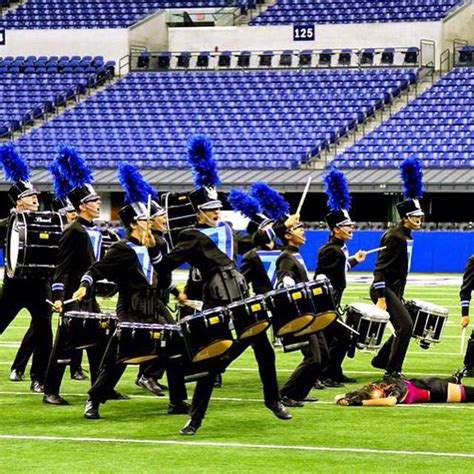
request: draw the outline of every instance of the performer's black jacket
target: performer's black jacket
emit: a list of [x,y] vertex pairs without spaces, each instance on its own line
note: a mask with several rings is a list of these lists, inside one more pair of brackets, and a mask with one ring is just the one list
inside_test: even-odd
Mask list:
[[335,299],[339,305],[343,292],[346,287],[346,271],[356,266],[358,262],[354,257],[347,259],[346,255],[344,252],[345,246],[345,242],[333,236],[331,236],[328,241],[319,249],[318,256],[317,265],[314,276],[323,274],[327,276],[333,286]]
[[294,280],[295,284],[309,281],[309,279],[306,268],[296,257],[295,254],[299,253],[299,248],[289,245],[284,248],[277,260],[277,286],[283,286],[283,281],[284,277],[289,277]]
[[[170,284],[167,288],[166,284],[171,282],[171,275],[165,275],[161,274],[160,278],[164,280],[164,282],[162,286],[158,280],[159,275],[158,272],[154,272],[154,280],[153,285],[160,289],[161,294],[160,297],[164,303],[168,303],[169,299],[169,295],[172,294],[176,297],[178,296],[180,292],[174,284]],[[170,249],[169,243],[164,236],[162,232],[156,231],[152,231],[156,244],[156,248],[154,252],[161,253],[163,256],[169,253]]]
[[[139,309],[146,293],[145,291],[154,288],[145,275],[136,253],[128,244],[128,242],[139,247],[140,245],[139,241],[131,236],[112,245],[105,256],[91,266],[81,279],[81,286],[88,288],[96,281],[104,278],[117,284],[119,294],[117,304],[117,316],[120,321],[143,321],[143,314]],[[148,248],[148,253],[152,265],[156,269],[159,261],[162,257],[158,246]]]
[[[185,229],[179,235],[178,242],[172,251],[163,257],[159,267],[161,272],[168,274],[185,262],[199,269],[203,281],[207,281],[221,268],[230,266],[235,268],[235,262],[219,249],[217,245],[206,235],[197,229],[208,229],[209,225],[199,224],[195,228]],[[252,236],[240,234],[232,230],[233,237],[234,255],[238,253],[244,253],[256,245],[261,244],[266,242],[268,237],[264,232],[258,231]]]
[[242,260],[240,270],[247,283],[252,285],[253,290],[255,294],[263,294],[272,290],[273,288],[272,283],[258,254],[259,249],[252,249],[244,254]]
[[460,291],[461,308],[462,312],[462,316],[469,316],[469,308],[471,297],[472,292],[474,289],[474,255],[471,255],[468,260],[466,266]]
[[79,287],[81,278],[86,271],[95,261],[94,251],[88,234],[86,228],[95,226],[93,223],[83,218],[79,217],[66,226],[61,236],[60,241],[57,258],[57,264],[54,275],[52,287],[54,300],[62,300],[71,298],[74,291]]
[[373,285],[379,298],[385,297],[385,288],[390,288],[400,299],[403,295],[407,278],[409,261],[407,241],[412,240],[411,231],[400,223],[397,226],[386,231],[383,235],[380,242],[380,246],[387,246],[384,250],[379,251],[374,271],[374,281]]

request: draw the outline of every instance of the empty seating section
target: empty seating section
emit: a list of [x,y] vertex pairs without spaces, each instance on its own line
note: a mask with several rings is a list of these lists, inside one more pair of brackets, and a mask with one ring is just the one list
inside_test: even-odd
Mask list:
[[356,23],[406,21],[435,21],[443,18],[453,6],[462,3],[462,0],[276,0],[275,4],[271,6],[250,22],[251,25],[283,24],[339,23]]
[[216,157],[221,168],[284,168],[297,167],[309,153],[313,154],[362,121],[416,79],[417,69],[400,68],[390,69],[319,71],[309,70],[176,72],[158,73],[133,72],[64,113],[18,139],[20,149],[33,167],[42,167],[53,158],[58,141],[67,141],[76,146],[94,167],[113,168],[122,160],[129,160],[144,168],[188,167],[185,156],[187,139],[194,133],[206,133],[213,142]]
[[474,68],[460,67],[454,69],[419,96],[405,108],[396,113],[386,122],[371,132],[358,142],[336,157],[334,164],[340,167],[396,167],[405,158],[414,154],[419,156],[427,167],[438,168],[454,167],[459,168],[474,168]]
[[254,4],[256,0],[110,0],[28,0],[14,10],[7,12],[0,20],[0,27],[15,29],[83,28],[125,28],[157,10],[167,8],[198,7],[205,7],[222,6],[231,4],[243,7]]

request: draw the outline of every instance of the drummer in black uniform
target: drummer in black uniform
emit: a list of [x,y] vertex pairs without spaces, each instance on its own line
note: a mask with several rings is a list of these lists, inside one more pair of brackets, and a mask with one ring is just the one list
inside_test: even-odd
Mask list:
[[[32,337],[31,344],[34,349],[32,365],[30,370],[31,382],[30,390],[36,393],[42,393],[47,363],[52,344],[51,315],[51,310],[46,301],[51,296],[48,279],[36,277],[23,278],[11,277],[5,272],[0,300],[0,336],[4,332],[23,307],[28,310],[31,316],[31,323]],[[10,221],[16,212],[33,212],[38,211],[39,207],[37,192],[29,181],[29,173],[27,165],[18,154],[12,144],[2,144],[0,148],[0,159],[4,167],[7,179],[14,181],[8,193],[10,198],[15,206],[13,213],[7,218],[0,222],[0,228],[1,240],[5,242],[6,247],[10,248],[11,242],[7,240],[7,231]],[[21,379],[22,374],[15,372],[10,375],[10,379]]]
[[[305,336],[309,344],[301,350],[304,356],[303,360],[296,368],[290,377],[280,390],[285,404],[295,401],[304,402],[302,401],[315,402],[318,398],[308,397],[309,393],[317,381],[328,359],[328,350],[324,336],[320,333]],[[299,252],[299,248],[305,243],[305,231],[303,223],[297,221],[290,229],[280,224],[275,227],[278,236],[284,244],[284,248],[277,261],[277,287],[291,287],[297,284],[309,281],[308,271],[302,257]]]
[[[186,262],[199,270],[203,281],[203,297],[204,309],[220,306],[246,298],[248,294],[247,282],[235,266],[234,257],[237,252],[243,253],[255,245],[268,240],[267,233],[259,231],[253,236],[243,236],[234,231],[230,226],[219,219],[222,204],[218,197],[216,186],[220,184],[209,140],[204,135],[193,136],[188,145],[188,155],[190,163],[194,170],[196,190],[191,193],[189,197],[196,213],[198,223],[195,229],[185,229],[180,233],[177,244],[169,254],[163,257],[160,267],[169,272]],[[216,376],[248,347],[247,343],[239,341],[235,343],[220,363],[209,375],[198,380],[193,398],[190,418],[180,432],[185,435],[193,435],[199,428],[205,415],[213,389]],[[278,399],[268,407],[278,418],[287,419],[292,418]]]
[[[469,311],[472,292],[474,291],[474,255],[471,255],[467,262],[460,291],[461,317],[461,327],[464,331],[469,325]],[[464,361],[464,366],[456,371],[454,375],[473,376],[474,358],[474,330],[473,330],[469,339]]]
[[402,301],[411,261],[413,245],[412,231],[421,228],[422,220],[424,215],[418,200],[423,192],[421,162],[416,158],[408,158],[401,164],[401,172],[404,189],[405,200],[396,205],[401,219],[397,226],[386,231],[381,238],[380,245],[383,249],[379,251],[374,271],[374,280],[370,290],[370,295],[373,301],[380,309],[388,311],[395,333],[384,344],[372,361],[372,366],[385,370],[384,379],[400,377],[404,360],[407,352],[413,328],[413,321]]
[[[61,185],[60,195],[63,199],[67,196],[77,212],[77,218],[66,227],[61,237],[56,268],[52,282],[54,310],[58,312],[69,311],[80,311],[92,313],[100,313],[100,308],[92,290],[81,302],[71,301],[64,306],[63,302],[71,299],[73,293],[79,285],[82,276],[92,263],[96,261],[100,254],[101,233],[95,226],[93,221],[100,216],[101,200],[91,184],[92,174],[87,165],[71,146],[59,145],[58,154],[51,168],[55,176],[55,182]],[[66,365],[72,362],[75,350],[70,345],[65,327],[60,323],[56,336],[54,347],[50,358],[45,382],[43,402],[52,405],[65,405],[70,404],[59,393]],[[97,344],[86,349],[88,357],[91,380],[92,385],[96,379],[98,369],[105,347],[104,341],[97,341]]]
[[[326,216],[326,221],[331,233],[328,241],[319,249],[315,273],[315,280],[318,275],[325,275],[330,281],[334,291],[333,295],[336,307],[340,307],[342,295],[346,286],[346,272],[365,259],[365,252],[359,250],[353,257],[349,257],[349,253],[346,242],[352,238],[354,224],[348,212],[350,204],[350,197],[346,178],[342,172],[336,169],[332,169],[323,176],[326,187],[325,191],[328,196],[328,206],[330,211]],[[324,384],[329,387],[339,387],[343,383],[353,383],[357,381],[344,375],[342,369],[342,363],[350,346],[350,336],[345,328],[335,321],[325,329],[324,333],[329,350],[329,361],[322,374],[321,379]]]

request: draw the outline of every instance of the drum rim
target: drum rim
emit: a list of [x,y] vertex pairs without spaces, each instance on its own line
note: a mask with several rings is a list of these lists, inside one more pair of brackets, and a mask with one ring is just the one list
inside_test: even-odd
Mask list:
[[351,303],[347,305],[347,310],[349,310],[352,308],[356,310],[359,309],[354,305],[362,305],[366,308],[371,310],[372,312],[371,316],[379,316],[385,318],[385,317],[390,318],[389,312],[380,308],[379,308],[374,304],[367,303],[363,302],[354,302],[356,303]]
[[264,295],[252,295],[252,296],[245,298],[244,299],[232,302],[227,305],[226,308],[229,309],[239,306],[245,303],[249,303],[258,301],[262,301],[262,303],[265,299]]
[[448,316],[449,312],[448,308],[430,302],[425,300],[417,299],[411,299],[406,301],[406,304],[409,305],[410,303],[418,310],[424,310],[430,314],[434,314],[440,316]]

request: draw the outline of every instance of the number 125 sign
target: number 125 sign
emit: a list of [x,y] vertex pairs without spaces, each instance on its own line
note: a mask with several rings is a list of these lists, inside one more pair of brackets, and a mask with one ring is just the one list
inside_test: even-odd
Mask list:
[[314,25],[293,25],[293,40],[296,41],[314,41],[315,37],[315,29]]

